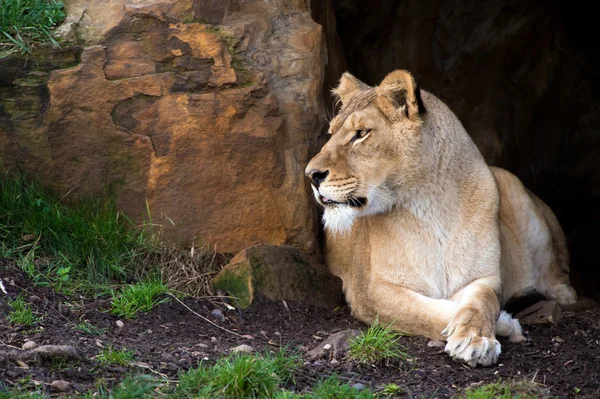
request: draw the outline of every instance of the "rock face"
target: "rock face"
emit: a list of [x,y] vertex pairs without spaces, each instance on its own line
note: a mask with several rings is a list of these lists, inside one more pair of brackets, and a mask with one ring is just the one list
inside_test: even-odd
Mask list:
[[254,246],[246,249],[237,254],[219,273],[214,280],[215,288],[222,290],[237,298],[237,304],[242,308],[248,307],[259,294],[271,300],[281,300],[300,301],[332,308],[340,304],[342,297],[342,284],[340,279],[330,274],[326,267],[312,259],[295,248],[290,246],[263,245]]
[[37,176],[59,195],[110,195],[116,197],[118,207],[137,222],[147,218],[146,200],[155,222],[162,218],[166,238],[200,241],[214,245],[219,252],[235,252],[255,243],[291,244],[308,252],[316,252],[315,215],[302,172],[313,150],[315,133],[321,129],[324,44],[321,26],[314,22],[304,1],[291,0],[219,1],[196,0],[148,1],[72,1],[65,1],[69,16],[60,31],[64,37],[78,37],[81,46],[48,52],[41,67],[16,58],[0,61],[0,155],[4,167]]

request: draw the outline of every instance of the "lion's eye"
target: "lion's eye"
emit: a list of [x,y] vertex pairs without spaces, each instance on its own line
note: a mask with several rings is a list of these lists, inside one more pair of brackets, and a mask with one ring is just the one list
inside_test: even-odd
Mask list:
[[358,129],[353,137],[351,141],[353,142],[357,140],[365,138],[369,133],[370,133],[371,129]]

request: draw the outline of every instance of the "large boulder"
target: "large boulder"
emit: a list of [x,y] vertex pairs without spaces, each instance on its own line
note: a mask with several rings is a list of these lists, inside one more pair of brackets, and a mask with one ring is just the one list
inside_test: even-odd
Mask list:
[[342,283],[340,279],[329,272],[325,266],[317,262],[313,258],[290,246],[278,246],[262,244],[250,247],[238,253],[219,273],[214,280],[215,288],[228,293],[235,298],[239,307],[244,308],[248,307],[258,295],[273,300],[281,300],[298,301],[332,308],[341,304],[342,294]]
[[60,196],[109,195],[116,198],[119,209],[138,222],[148,218],[146,202],[154,222],[162,218],[165,237],[209,243],[222,252],[236,252],[255,243],[290,244],[309,252],[317,253],[314,212],[302,172],[315,147],[314,134],[321,129],[324,44],[321,26],[314,22],[304,1],[288,0],[213,1],[203,0],[115,0],[65,1],[68,18],[59,31],[66,38],[78,38],[77,46],[49,52],[45,59],[68,59],[62,62],[36,64],[17,56],[0,62],[0,158],[4,167],[37,176]]

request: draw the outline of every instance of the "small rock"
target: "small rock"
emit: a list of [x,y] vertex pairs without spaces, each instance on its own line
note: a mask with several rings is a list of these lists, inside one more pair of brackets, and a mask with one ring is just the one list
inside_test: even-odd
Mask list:
[[118,320],[117,319],[116,324],[119,328],[123,328],[124,326],[124,322],[120,320]]
[[208,345],[203,343],[200,343],[196,345],[199,347],[202,348],[208,348]]
[[323,347],[324,350],[330,350],[332,347],[332,345],[330,344],[325,344]]
[[445,342],[438,340],[431,340],[433,341],[429,341],[427,344],[428,347],[445,347]]
[[352,387],[357,390],[361,391],[361,390],[365,389],[365,385],[361,383],[357,383],[352,386]]
[[244,344],[243,344],[231,349],[231,352],[234,353],[250,353],[254,351],[254,349],[252,346]]
[[212,317],[219,320],[219,321],[223,322],[225,321],[225,317],[223,313],[220,309],[215,309],[210,312],[211,317]]
[[25,350],[31,350],[37,348],[39,345],[34,341],[27,341],[22,345],[22,349]]
[[282,334],[278,331],[274,332],[274,335],[281,337]]
[[245,335],[240,336],[247,339],[253,340],[254,338],[253,336],[249,334],[245,334]]
[[211,342],[216,342],[217,340],[217,338],[213,336],[214,337],[209,338],[211,339]]
[[557,336],[553,338],[553,341],[560,343],[564,343],[565,342],[564,339],[563,339],[559,336]]
[[323,338],[319,336],[315,335],[313,335],[313,338],[316,340],[323,340]]
[[339,364],[339,361],[336,359],[332,359],[330,362],[330,364],[335,365]]
[[53,380],[51,384],[51,390],[55,392],[68,392],[70,389],[70,385],[67,381],[61,380]]

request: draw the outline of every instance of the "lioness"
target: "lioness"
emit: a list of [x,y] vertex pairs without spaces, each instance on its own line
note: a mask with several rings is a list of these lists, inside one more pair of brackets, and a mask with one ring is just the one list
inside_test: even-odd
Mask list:
[[404,332],[447,341],[445,350],[455,360],[474,366],[495,364],[501,351],[496,335],[509,337],[514,343],[524,340],[519,322],[500,309],[509,300],[535,291],[563,303],[574,303],[576,295],[568,280],[568,256],[563,233],[552,211],[538,198],[526,190],[517,177],[502,169],[488,167],[479,151],[453,112],[435,96],[419,89],[409,71],[398,70],[388,74],[378,87],[370,87],[346,72],[334,92],[341,102],[341,110],[330,123],[330,139],[305,168],[316,199],[324,208],[323,218],[326,234],[325,257],[331,271],[343,280],[344,293],[355,317],[370,324],[376,319]]

